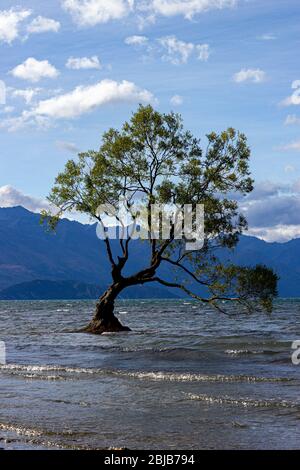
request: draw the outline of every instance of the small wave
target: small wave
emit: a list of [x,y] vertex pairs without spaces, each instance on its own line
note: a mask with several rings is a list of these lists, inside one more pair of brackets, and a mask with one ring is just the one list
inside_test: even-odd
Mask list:
[[225,350],[225,354],[233,356],[248,355],[257,355],[270,354],[268,355],[274,354],[278,354],[279,352],[280,351],[266,350],[258,350],[238,349],[233,349],[231,350]]
[[65,380],[65,377],[63,377],[59,375],[50,375],[32,374],[23,374],[22,377],[26,378],[24,379],[35,380],[33,379],[43,380],[54,381]]
[[[128,371],[108,369],[86,368],[67,367],[51,365],[28,365],[8,364],[6,365],[0,365],[0,371],[16,374],[21,373],[22,375],[27,372],[27,376],[37,378],[46,376],[40,374],[52,372],[56,373],[75,374],[101,375],[114,376],[126,378],[132,378],[142,380],[180,382],[289,382],[295,380],[287,377],[265,377],[241,375],[224,375],[218,374],[212,375],[188,373],[180,373],[156,371],[151,372],[141,371]],[[58,376],[48,375],[48,377],[60,377]]]
[[2,431],[9,432],[13,432],[19,435],[22,435],[30,437],[42,436],[44,434],[40,431],[35,429],[31,429],[20,426],[15,426],[13,425],[0,423],[0,430]]
[[117,374],[133,378],[144,380],[160,381],[181,382],[276,382],[289,381],[293,379],[280,377],[276,378],[258,377],[253,376],[235,375],[224,375],[218,374],[214,375],[194,374],[188,373],[182,374],[178,373],[158,372],[123,372],[118,371]]
[[99,369],[83,368],[75,368],[62,366],[48,365],[29,365],[9,364],[4,365],[0,365],[0,370],[14,373],[15,372],[31,372],[35,373],[52,372],[61,372],[79,374],[93,374],[101,372]]
[[[110,447],[109,449],[102,447],[92,447],[88,445],[82,445],[74,443],[75,438],[86,435],[86,433],[69,430],[64,430],[58,432],[54,431],[30,428],[23,425],[0,423],[0,430],[4,433],[10,433],[21,437],[17,439],[9,437],[9,443],[22,442],[33,445],[38,448],[40,447],[55,448],[65,450],[97,450],[101,451],[106,450],[123,450],[121,447]],[[61,438],[65,439],[65,441],[61,442]],[[67,442],[69,438],[72,442]]]
[[2,423],[0,423],[0,430],[7,432],[13,432],[17,434],[31,437],[50,436],[56,436],[67,437],[80,436],[85,433],[76,432],[78,431],[66,430],[58,431],[26,427],[22,425]]
[[227,396],[219,397],[215,397],[207,395],[197,395],[189,393],[187,396],[190,400],[194,400],[203,402],[214,405],[215,404],[235,405],[247,408],[249,407],[262,408],[268,408],[272,407],[277,408],[285,408],[300,409],[300,403],[295,403],[284,400],[279,401],[275,399],[264,400],[247,398],[235,398]]

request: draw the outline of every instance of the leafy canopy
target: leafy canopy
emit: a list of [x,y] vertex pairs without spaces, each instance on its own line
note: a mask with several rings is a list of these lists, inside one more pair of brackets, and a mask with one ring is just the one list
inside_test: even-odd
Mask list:
[[[235,248],[240,234],[247,228],[247,222],[239,211],[236,199],[238,195],[246,195],[253,190],[253,181],[250,176],[249,165],[250,152],[245,135],[230,128],[220,134],[212,133],[207,135],[207,148],[203,150],[198,139],[184,129],[182,118],[175,113],[161,114],[149,106],[140,106],[129,122],[125,122],[121,130],[111,129],[104,133],[99,151],[90,151],[79,154],[78,159],[68,161],[63,172],[58,175],[48,200],[59,209],[56,217],[50,217],[49,221],[54,227],[62,213],[74,210],[99,220],[97,209],[100,204],[117,205],[120,197],[126,197],[129,207],[137,197],[149,208],[153,204],[175,204],[179,206],[186,204],[205,204],[205,245],[200,251],[186,252],[183,241],[175,240],[172,231],[169,240],[159,241],[150,239],[146,242],[149,249],[149,265],[147,269],[126,278],[122,273],[130,254],[130,235],[126,241],[120,240],[122,255],[115,259],[109,240],[104,240],[111,263],[114,282],[122,279],[126,285],[139,284],[155,281],[170,287],[177,287],[193,297],[205,302],[210,302],[225,313],[224,300],[235,301],[242,312],[246,306],[248,311],[259,305],[270,312],[273,298],[277,295],[277,275],[263,265],[253,268],[233,266],[219,261],[218,254],[221,248]],[[161,279],[156,273],[162,263],[168,263],[173,266],[176,279]],[[205,289],[207,296],[199,296],[198,289]]]

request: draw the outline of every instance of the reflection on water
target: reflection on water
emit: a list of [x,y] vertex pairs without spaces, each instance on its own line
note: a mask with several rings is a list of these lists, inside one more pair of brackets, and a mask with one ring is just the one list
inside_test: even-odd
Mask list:
[[0,302],[0,341],[6,342],[7,364],[0,364],[0,448],[61,448],[74,449],[120,447],[135,449],[191,449],[298,448],[300,440],[300,399],[299,394],[300,368],[291,363],[291,343],[300,338],[300,301],[278,301],[272,317],[261,315],[230,318],[192,301],[153,301],[120,301],[117,307],[121,321],[132,328],[131,333],[94,336],[71,332],[87,323],[95,306],[90,302]]

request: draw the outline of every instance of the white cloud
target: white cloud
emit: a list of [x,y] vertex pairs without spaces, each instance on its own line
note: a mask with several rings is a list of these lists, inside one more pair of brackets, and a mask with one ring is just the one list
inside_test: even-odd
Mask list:
[[134,36],[127,37],[125,40],[125,44],[129,45],[138,46],[142,46],[147,44],[149,40],[148,39],[146,36],[138,35],[132,35]]
[[273,34],[269,33],[265,33],[267,34],[264,34],[260,36],[259,35],[257,39],[264,41],[270,41],[275,40],[278,38]]
[[146,24],[154,22],[157,16],[161,16],[170,17],[180,15],[190,20],[197,15],[212,10],[220,10],[226,8],[231,8],[237,5],[239,0],[108,0],[61,0],[62,7],[72,16],[74,22],[80,26],[93,26],[113,20],[119,20],[132,13],[136,16],[140,26],[142,27]]
[[61,150],[76,154],[80,153],[80,150],[77,145],[71,142],[61,141],[57,141],[56,144],[57,147]]
[[209,59],[210,53],[210,48],[208,44],[203,44],[201,45],[196,45],[196,50],[198,54],[198,60],[202,61],[206,61]]
[[297,124],[297,125],[299,124],[300,126],[300,118],[295,115],[288,115],[285,121],[285,125],[292,125]]
[[23,63],[14,68],[11,73],[14,77],[30,81],[34,83],[39,81],[43,78],[52,78],[50,79],[56,78],[59,74],[58,70],[46,60],[41,61],[34,59],[36,58],[29,58]]
[[16,109],[12,106],[5,106],[4,108],[0,108],[0,113],[3,114],[9,114],[11,113]]
[[86,69],[101,69],[101,64],[98,57],[97,56],[93,56],[91,57],[86,57],[78,58],[70,57],[67,62],[66,65],[67,68],[75,70]]
[[9,185],[0,187],[0,207],[12,207],[21,206],[31,211],[36,212],[40,212],[44,209],[49,209],[49,204],[45,201],[41,199],[32,197],[25,194]]
[[109,103],[132,102],[154,102],[154,97],[149,91],[141,89],[131,82],[126,81],[118,82],[111,80],[105,79],[94,85],[88,86],[79,86],[69,93],[65,94],[39,102],[37,106],[33,111],[35,115],[45,116],[57,119],[73,118],[89,112],[96,108]]
[[94,26],[98,24],[105,23],[111,20],[118,20],[128,15],[132,8],[134,1],[132,0],[62,0],[62,5],[65,10],[72,15],[74,22],[80,26]]
[[249,82],[256,83],[260,83],[265,81],[266,79],[266,74],[263,70],[259,69],[242,69],[242,70],[234,75],[233,78],[236,83]]
[[186,63],[194,52],[196,51],[198,60],[207,61],[209,57],[210,53],[209,44],[199,44],[197,45],[190,42],[189,43],[179,40],[173,35],[160,38],[159,42],[163,49],[168,52],[162,56],[163,60],[168,61],[175,65],[178,65]]
[[296,238],[300,238],[300,225],[287,225],[279,224],[272,227],[268,227],[250,228],[248,234],[264,240],[271,243],[276,242],[286,242]]
[[53,19],[48,18],[40,16],[38,16],[28,25],[27,30],[29,33],[33,34],[38,33],[36,34],[47,32],[58,32],[61,26],[59,22]]
[[298,141],[292,142],[288,144],[282,146],[278,148],[278,150],[283,151],[291,151],[289,150],[296,151],[300,151],[300,140]]
[[17,9],[12,8],[9,10],[0,10],[0,42],[4,42],[10,44],[19,37],[19,28],[21,23],[27,18],[31,15],[31,10]]
[[210,46],[207,44],[195,44],[191,42],[187,42],[177,39],[175,35],[172,35],[159,38],[156,43],[153,44],[149,43],[149,39],[145,36],[139,35],[136,35],[125,38],[125,44],[132,46],[146,47],[148,53],[149,52],[162,53],[162,59],[170,62],[175,65],[187,63],[187,62],[193,53],[197,59],[201,61],[207,61],[211,53]]
[[175,95],[171,98],[170,103],[173,106],[179,106],[183,104],[183,100],[182,96],[179,95]]
[[295,106],[300,105],[300,80],[294,80],[291,87],[294,91],[292,95],[288,97],[280,103],[280,104],[284,106],[288,106],[295,105]]
[[40,88],[29,88],[27,89],[14,89],[11,94],[13,98],[23,98],[27,105],[31,103],[33,99],[41,90]]
[[147,90],[137,87],[134,83],[126,81],[118,82],[106,79],[90,86],[79,86],[69,93],[63,94],[41,101],[29,111],[25,111],[19,116],[5,120],[0,123],[0,127],[12,132],[20,130],[28,126],[36,126],[44,129],[49,127],[52,121],[58,119],[69,119],[77,117],[90,112],[104,105],[112,103],[156,103],[156,100],[152,93]]
[[0,122],[0,128],[5,129],[9,132],[16,132],[24,129],[29,127],[38,128],[42,130],[48,129],[51,125],[50,120],[45,117],[41,116],[36,116],[30,111],[23,111],[23,113],[19,116],[8,118]]
[[[240,207],[247,219],[250,227],[249,234],[262,238],[268,241],[285,241],[299,236],[300,232],[300,178],[291,183],[279,182],[263,181],[256,184],[254,192],[244,198],[240,202]],[[291,167],[287,169],[290,171]]]
[[200,14],[206,12],[210,10],[228,8],[235,6],[237,4],[237,0],[151,0],[153,1],[148,3],[148,7],[144,7],[144,9],[152,10],[155,15],[160,15],[169,17],[172,16],[181,15],[188,19],[192,19],[195,15]]

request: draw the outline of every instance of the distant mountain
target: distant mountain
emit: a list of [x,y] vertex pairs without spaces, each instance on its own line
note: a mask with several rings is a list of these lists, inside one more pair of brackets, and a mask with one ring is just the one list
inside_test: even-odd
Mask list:
[[[60,222],[55,234],[47,232],[39,223],[39,215],[32,213],[21,207],[0,209],[0,291],[6,290],[1,295],[19,296],[21,292],[33,292],[35,299],[39,289],[50,296],[55,286],[57,294],[65,288],[73,292],[72,298],[78,298],[73,290],[75,286],[83,293],[94,295],[95,286],[107,286],[110,281],[110,269],[103,242],[96,237],[96,225],[85,225],[65,219]],[[296,239],[286,243],[267,243],[254,237],[242,236],[237,248],[233,253],[223,250],[220,254],[224,261],[231,260],[241,265],[253,265],[259,263],[264,263],[276,270],[280,277],[279,292],[282,297],[300,297],[300,239]],[[148,260],[143,243],[137,241],[132,243],[127,272],[133,272],[147,265]],[[167,297],[181,294],[173,290],[152,285],[147,287],[145,296],[161,298],[162,294]],[[16,286],[17,284],[30,283],[37,280],[54,281],[57,285],[44,284],[39,287],[36,283],[23,286]],[[123,294],[135,298],[140,295],[142,288],[132,288]],[[169,266],[162,268],[162,274],[171,275]],[[118,241],[111,241],[115,249],[120,246]],[[62,286],[61,281],[67,281],[72,284]],[[13,286],[12,290],[6,291]]]
[[[97,299],[103,292],[106,286],[98,286],[75,281],[59,281],[37,280],[14,285],[9,287],[0,292],[0,300],[80,300]],[[142,286],[141,289],[136,289],[130,288],[124,291],[123,295],[120,296],[120,299],[129,299],[170,298],[177,298],[176,294],[153,286]]]
[[285,243],[268,243],[254,237],[246,236],[242,236],[236,250],[231,253],[222,253],[221,257],[225,260],[229,259],[239,265],[244,265],[253,266],[257,264],[264,264],[273,268],[280,277],[279,286],[279,295],[282,297],[300,297],[300,239],[295,239]]
[[35,280],[37,281],[26,282],[9,287],[0,292],[0,300],[60,300],[75,299],[73,300],[82,299],[95,299],[101,294],[101,287],[74,281],[51,281]]

